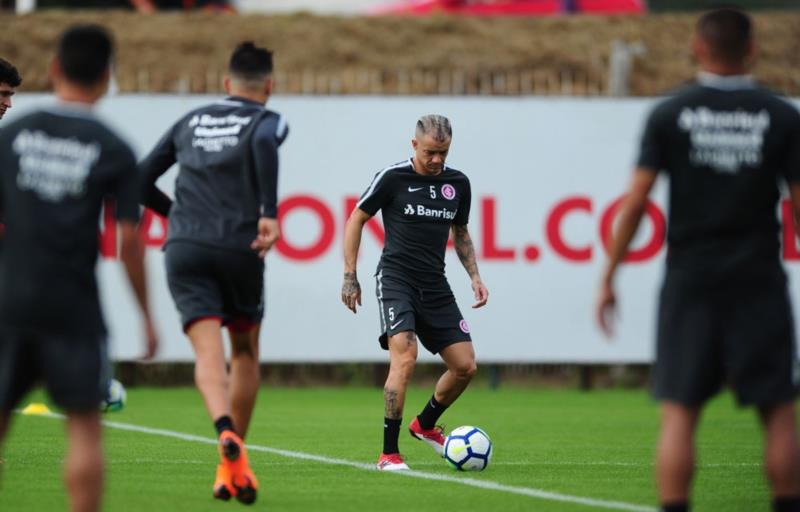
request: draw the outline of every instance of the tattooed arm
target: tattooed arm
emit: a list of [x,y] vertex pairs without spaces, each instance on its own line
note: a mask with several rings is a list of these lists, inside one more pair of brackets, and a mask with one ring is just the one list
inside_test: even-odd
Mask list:
[[365,212],[359,208],[355,208],[348,220],[345,228],[344,247],[344,280],[341,293],[341,299],[347,308],[356,313],[357,307],[361,305],[361,290],[356,271],[358,254],[361,240],[361,236],[364,224],[369,220],[370,216]]
[[476,301],[472,308],[478,308],[483,306],[487,303],[489,294],[488,290],[482,281],[478,269],[474,246],[466,225],[458,225],[454,224],[451,229],[456,252],[462,264],[470,277]]

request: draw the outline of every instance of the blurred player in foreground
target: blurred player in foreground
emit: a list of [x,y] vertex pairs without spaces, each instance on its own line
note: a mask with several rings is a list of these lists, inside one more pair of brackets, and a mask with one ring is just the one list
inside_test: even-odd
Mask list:
[[[272,91],[272,53],[247,41],[233,51],[224,85],[229,97],[187,113],[167,132],[141,164],[145,204],[168,219],[168,237],[165,247],[168,284],[196,357],[195,380],[219,436],[220,461],[213,490],[215,498],[227,500],[233,497],[246,504],[255,502],[258,483],[249,465],[243,439],[248,429],[260,384],[259,361],[259,334],[264,311],[264,257],[279,237],[277,212],[278,148],[287,136],[287,126],[282,116],[264,107]],[[175,187],[175,202],[156,187],[154,182],[176,162],[180,165]],[[232,347],[230,375],[227,370],[221,328],[227,326]]]
[[146,357],[153,357],[157,344],[147,306],[143,246],[138,235],[139,189],[135,157],[129,146],[93,115],[92,106],[105,94],[109,81],[113,44],[106,30],[96,26],[76,26],[63,33],[50,73],[59,103],[24,116],[0,130],[0,205],[6,224],[0,276],[0,329],[0,439],[6,432],[13,408],[38,379],[43,381],[53,401],[67,412],[68,450],[65,462],[65,478],[72,512],[92,512],[100,509],[104,471],[98,403],[106,397],[110,368],[107,352],[107,336],[100,305],[95,274],[98,251],[98,223],[103,204],[115,208],[121,235],[120,256],[143,314]]
[[22,83],[22,79],[19,74],[17,69],[10,63],[0,57],[0,119],[2,119],[8,109],[12,108],[12,96],[14,96],[17,87]]
[[787,182],[795,218],[800,214],[800,115],[794,107],[756,84],[748,73],[755,51],[752,21],[746,14],[733,8],[708,12],[698,22],[692,49],[700,66],[697,81],[658,105],[648,117],[641,144],[640,156],[623,206],[598,296],[596,315],[601,328],[609,335],[615,306],[614,276],[634,236],[658,173],[663,171],[670,181],[667,271],[661,291],[658,318],[654,394],[661,403],[662,420],[656,467],[659,499],[665,512],[689,511],[690,488],[694,472],[696,427],[704,404],[727,382],[741,405],[756,406],[766,435],[765,464],[775,511],[800,511],[800,463],[794,402],[798,391],[798,372],[792,314],[784,271],[780,260],[779,225],[775,217],[780,197],[778,181]]
[[357,258],[363,226],[381,209],[386,233],[385,245],[376,275],[381,325],[380,345],[390,354],[390,369],[384,390],[384,445],[376,468],[389,471],[409,469],[398,449],[398,440],[406,392],[417,360],[417,336],[429,352],[440,355],[448,369],[438,381],[434,394],[422,411],[409,425],[411,436],[428,443],[441,457],[444,443],[443,429],[434,424],[467,387],[477,368],[468,325],[460,312],[445,275],[445,249],[451,231],[457,255],[471,278],[477,308],[485,305],[489,294],[479,275],[473,243],[467,228],[471,199],[470,183],[466,175],[445,165],[452,138],[452,129],[448,119],[438,115],[426,115],[417,122],[413,141],[414,157],[387,168],[377,174],[352,213],[346,225],[344,245],[345,270],[341,301],[355,313],[361,302],[361,291],[356,272]]

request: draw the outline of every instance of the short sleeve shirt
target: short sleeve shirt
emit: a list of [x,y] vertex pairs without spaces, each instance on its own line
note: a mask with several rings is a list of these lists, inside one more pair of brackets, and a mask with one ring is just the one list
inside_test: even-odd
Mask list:
[[641,142],[638,167],[666,174],[669,178],[668,264],[673,267],[708,270],[738,268],[760,261],[779,262],[779,224],[777,218],[780,181],[793,183],[800,181],[800,114],[795,107],[768,91],[755,85],[746,77],[716,77],[712,75],[679,91],[675,95],[656,106],[647,119]]
[[113,208],[117,220],[135,222],[139,219],[139,188],[135,157],[129,146],[87,110],[74,106],[59,105],[50,109],[32,113],[0,129],[0,200],[6,226],[3,255],[0,271],[0,317],[6,327],[63,333],[103,333],[105,328],[100,309],[95,274],[98,251],[98,233],[100,214],[103,207]]
[[447,166],[438,175],[430,176],[416,173],[411,159],[386,168],[376,174],[372,182],[360,199],[357,206],[371,216],[381,210],[386,236],[379,271],[396,275],[421,286],[440,284],[445,278],[445,253],[451,225],[467,225],[469,219],[471,200],[470,182],[465,174]]

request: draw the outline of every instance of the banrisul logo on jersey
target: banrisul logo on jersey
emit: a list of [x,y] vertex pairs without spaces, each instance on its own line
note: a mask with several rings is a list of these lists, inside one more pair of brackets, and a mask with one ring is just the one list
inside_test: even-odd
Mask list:
[[736,173],[744,166],[755,167],[761,165],[764,136],[770,125],[770,115],[765,109],[758,112],[734,111],[714,111],[705,107],[699,107],[695,109],[684,108],[678,120],[679,129],[689,133],[691,142],[690,159],[693,164],[699,166],[707,166],[720,173]]
[[404,215],[409,216],[416,216],[434,219],[454,220],[456,214],[456,210],[449,210],[444,208],[440,209],[434,209],[428,208],[423,205],[416,205],[406,204],[404,211]]

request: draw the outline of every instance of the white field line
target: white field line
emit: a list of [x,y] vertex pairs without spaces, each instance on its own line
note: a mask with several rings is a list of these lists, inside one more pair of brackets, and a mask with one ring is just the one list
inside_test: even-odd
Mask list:
[[[421,479],[447,482],[477,488],[536,498],[545,500],[582,505],[595,508],[637,512],[658,512],[652,507],[615,501],[575,496],[526,487],[512,486],[490,481],[464,477],[458,477],[420,471],[410,470],[391,473],[402,476]],[[263,452],[291,458],[343,466],[376,472],[374,464],[358,462],[306,453],[250,444],[246,444],[247,449],[252,452]],[[217,445],[216,439],[167,430],[111,421],[103,421],[103,425],[108,428],[129,431],[211,445]],[[65,419],[64,415],[52,413],[39,416],[57,419]]]
[[[554,461],[550,462],[546,461],[522,461],[502,461],[504,462],[493,461],[491,466],[510,466],[545,467],[563,466],[567,467],[574,466],[621,467],[630,467],[653,468],[655,463],[620,462],[610,461]],[[696,469],[711,468],[743,468],[748,467],[757,468],[761,468],[762,464],[758,463],[736,462],[729,463],[708,463],[704,464],[700,463],[696,465]],[[418,462],[414,461],[414,466],[435,467],[441,467],[441,463],[431,462]]]

